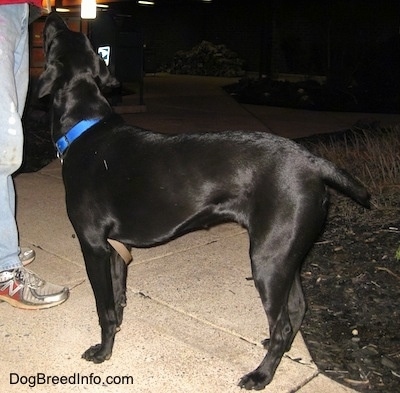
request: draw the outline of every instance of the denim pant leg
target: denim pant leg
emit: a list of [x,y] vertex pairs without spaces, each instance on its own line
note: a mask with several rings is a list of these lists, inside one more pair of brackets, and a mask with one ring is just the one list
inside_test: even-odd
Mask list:
[[23,135],[21,119],[25,104],[29,78],[29,58],[28,25],[29,9],[27,4],[19,4],[15,5],[0,5],[0,68],[1,72],[0,83],[0,272],[22,266],[18,257],[19,249],[18,229],[15,219],[15,193],[12,175],[21,165],[23,152]]

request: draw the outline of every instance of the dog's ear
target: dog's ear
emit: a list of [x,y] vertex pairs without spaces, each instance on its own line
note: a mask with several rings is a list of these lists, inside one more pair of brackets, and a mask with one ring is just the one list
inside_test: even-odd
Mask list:
[[99,86],[101,89],[106,88],[116,88],[120,86],[120,84],[118,80],[113,76],[111,74],[103,59],[99,56],[96,57],[98,57],[97,62],[97,71],[95,77],[100,81]]
[[62,64],[58,62],[56,62],[47,65],[45,70],[40,76],[37,83],[36,88],[36,95],[39,99],[47,95],[51,94],[56,85],[56,81],[61,74],[61,70]]
[[69,30],[67,25],[63,19],[55,12],[51,12],[46,19],[44,30],[44,48],[46,55],[48,52],[50,44],[53,40],[60,32]]

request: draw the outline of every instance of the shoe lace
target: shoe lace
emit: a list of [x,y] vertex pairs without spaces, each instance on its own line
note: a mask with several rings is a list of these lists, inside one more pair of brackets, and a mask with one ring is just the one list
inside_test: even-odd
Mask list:
[[29,270],[24,268],[20,268],[16,274],[17,279],[32,288],[36,288],[40,287],[43,283],[43,280],[39,278],[36,274]]

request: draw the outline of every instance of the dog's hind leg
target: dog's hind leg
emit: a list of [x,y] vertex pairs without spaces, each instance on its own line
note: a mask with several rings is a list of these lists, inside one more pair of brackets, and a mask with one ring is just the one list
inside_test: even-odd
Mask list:
[[83,353],[82,357],[87,360],[96,363],[100,363],[111,357],[114,340],[118,325],[118,321],[114,298],[114,292],[112,279],[111,258],[111,253],[107,246],[94,248],[82,245],[82,249],[85,261],[87,273],[94,293],[101,332],[101,343],[91,347]]
[[123,318],[123,311],[127,301],[126,294],[127,267],[127,265],[119,255],[113,248],[111,251],[111,275],[115,305],[115,309],[117,321],[117,329],[121,326]]
[[[295,333],[290,320],[288,302],[290,289],[294,279],[294,275],[289,266],[285,266],[284,261],[287,256],[287,250],[285,247],[284,253],[280,250],[271,253],[267,260],[253,251],[252,254],[252,268],[255,285],[260,295],[269,323],[270,339],[263,342],[264,346],[268,346],[268,352],[261,363],[256,370],[244,376],[239,383],[242,388],[260,390],[270,383],[285,351],[289,347]],[[268,247],[273,247],[271,241]]]
[[321,230],[325,219],[326,211],[325,205],[319,198],[314,203],[298,201],[291,210],[287,208],[287,203],[284,210],[274,212],[269,223],[260,223],[260,211],[254,219],[253,225],[249,226],[250,246],[250,252],[254,282],[259,293],[268,319],[270,334],[268,352],[257,369],[243,377],[239,383],[242,388],[260,390],[270,383],[285,351],[289,350],[294,338],[300,327],[305,311],[305,304],[301,287],[299,273],[303,261],[308,252]]
[[288,303],[289,313],[290,322],[292,326],[293,334],[291,339],[286,347],[286,351],[289,351],[290,349],[296,334],[299,330],[301,326],[306,310],[306,304],[301,283],[300,274],[300,270],[298,270],[295,275],[291,290],[289,294],[289,299]]
[[[297,271],[289,294],[288,307],[290,321],[292,328],[293,334],[291,339],[287,346],[286,351],[289,351],[292,343],[295,337],[296,333],[300,328],[306,309],[306,305],[302,288],[300,276],[300,271]],[[262,341],[263,346],[268,350],[270,339],[268,338]]]

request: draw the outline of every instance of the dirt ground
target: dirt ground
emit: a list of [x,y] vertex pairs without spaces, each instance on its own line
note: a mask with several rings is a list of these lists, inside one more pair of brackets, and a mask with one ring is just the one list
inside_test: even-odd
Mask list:
[[[400,286],[400,261],[395,258],[400,242],[400,218],[398,206],[390,206],[383,209],[372,206],[372,210],[365,210],[342,196],[334,194],[331,199],[330,213],[325,231],[310,253],[304,266],[302,274],[303,284],[308,306],[308,310],[301,329],[312,356],[322,373],[360,392],[400,392],[400,336],[399,332],[400,312],[399,304]],[[400,194],[396,200],[400,201]]]

